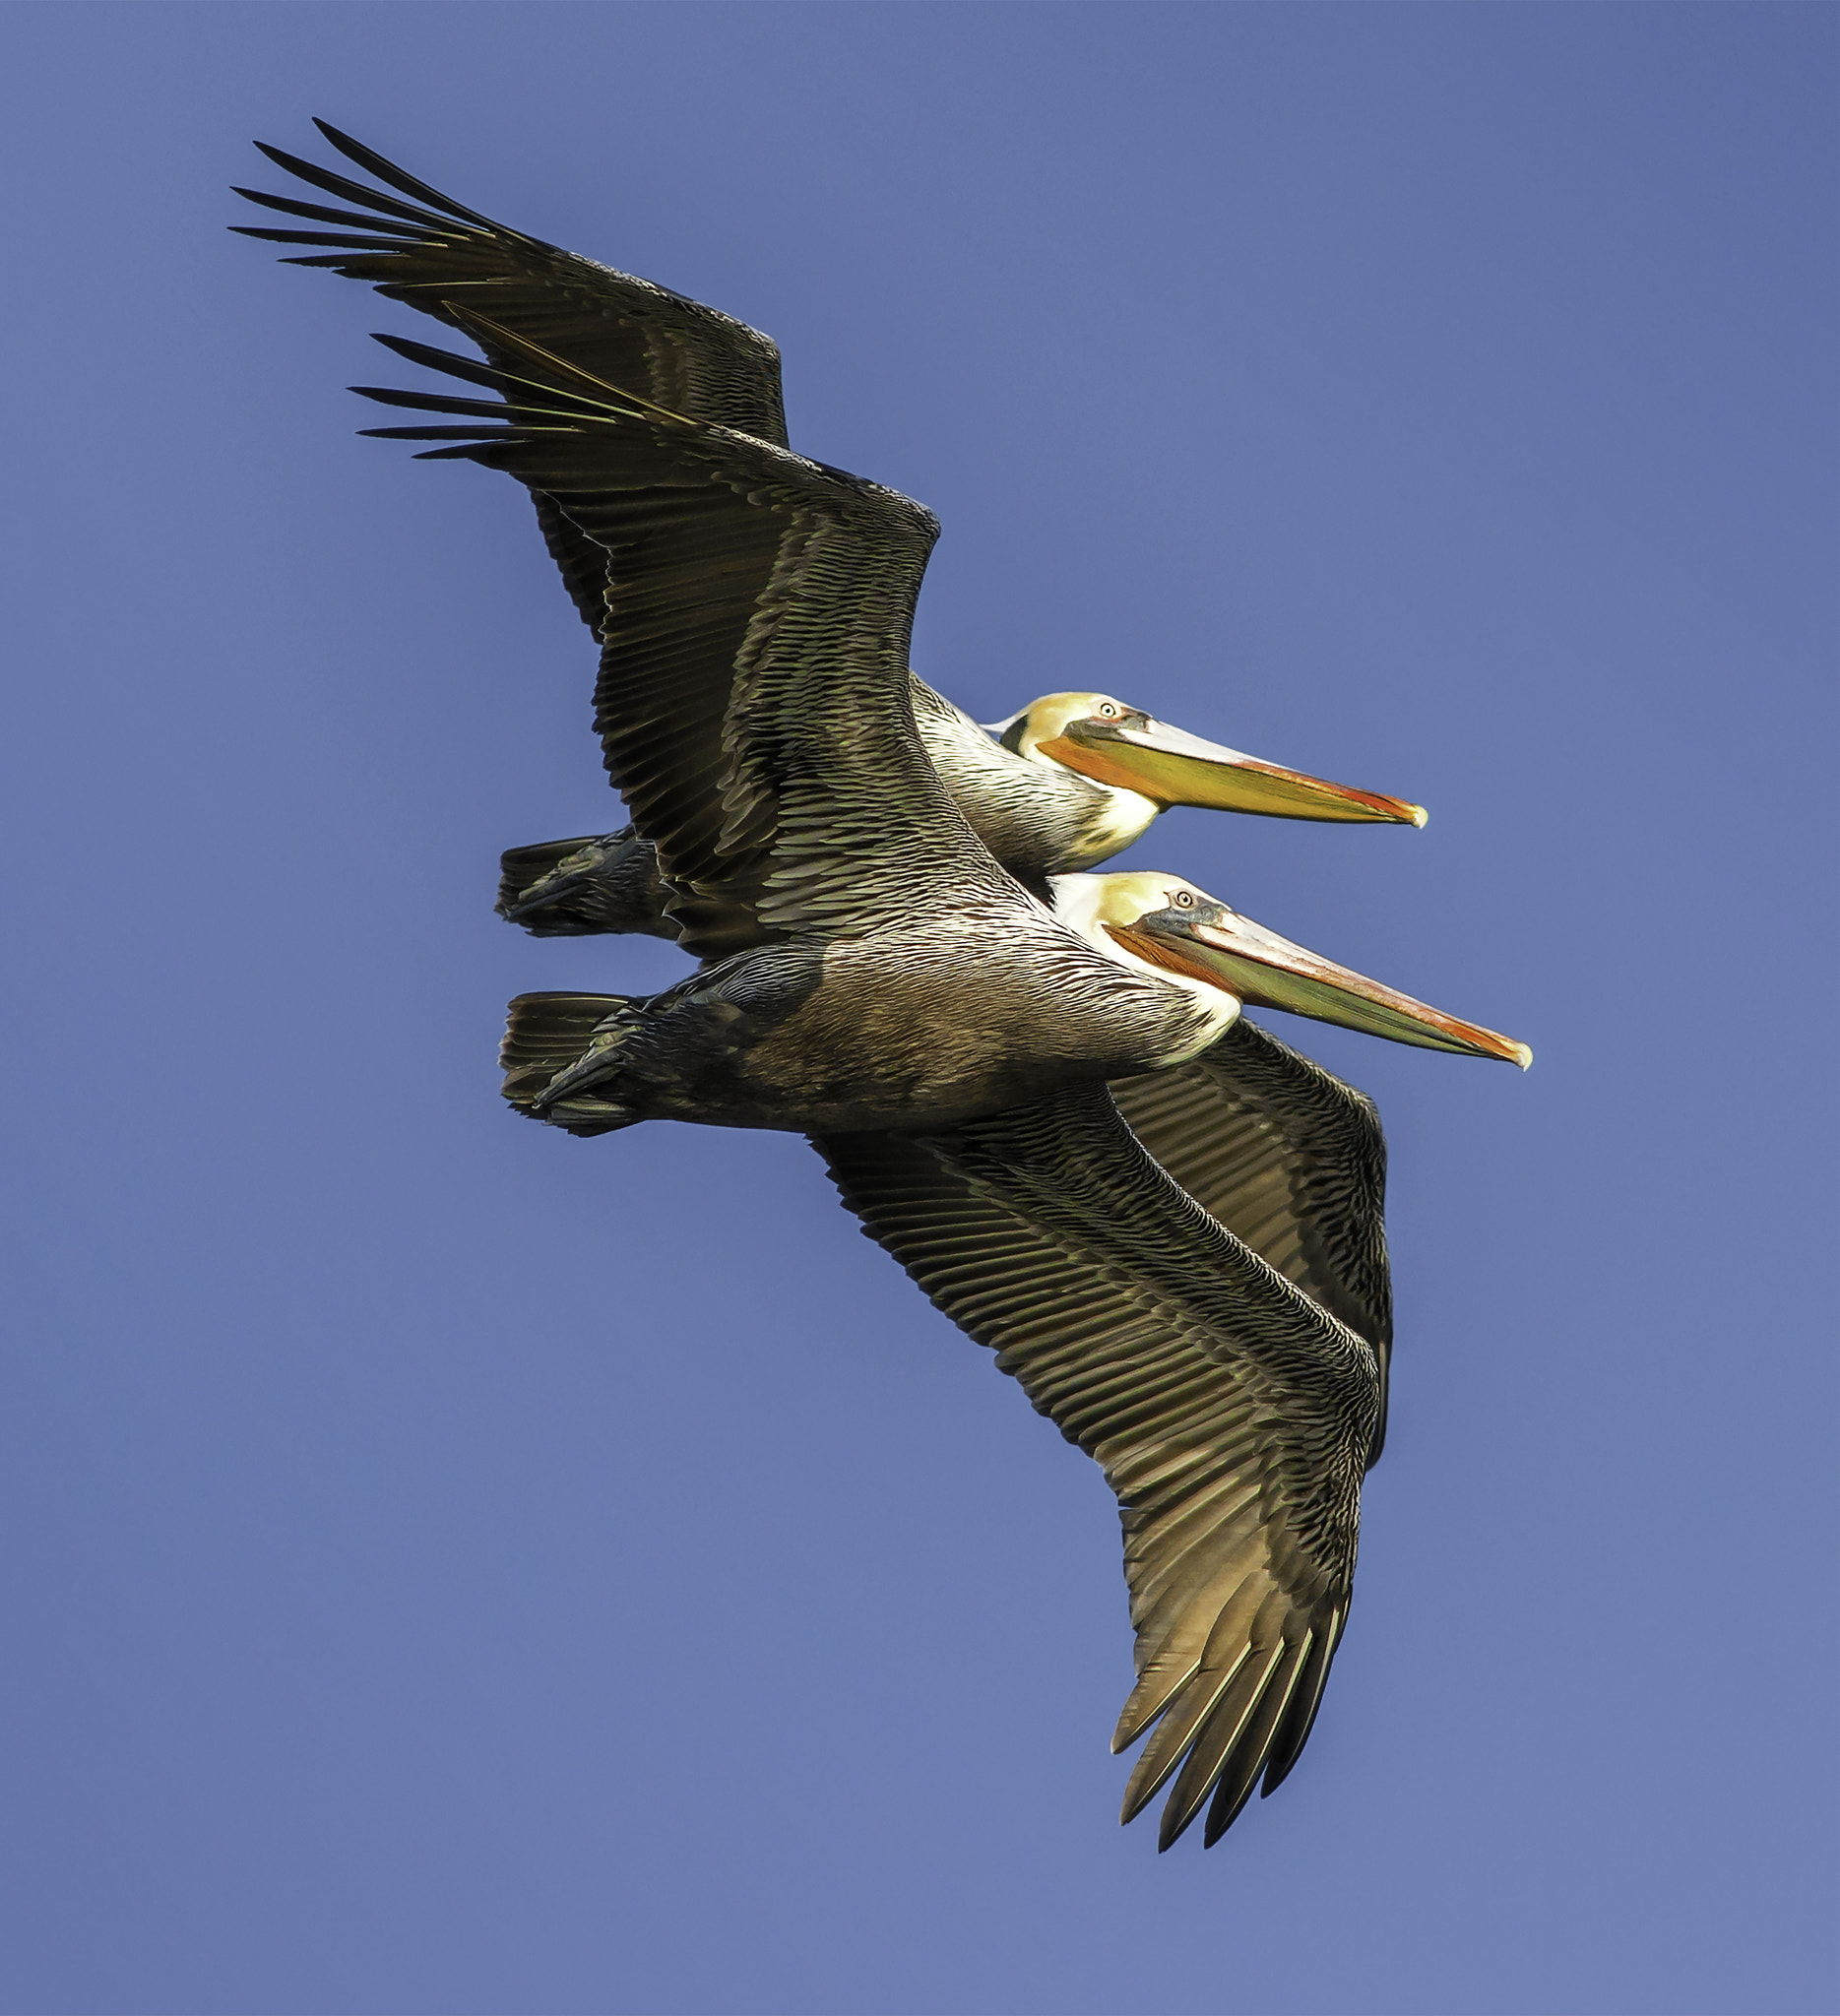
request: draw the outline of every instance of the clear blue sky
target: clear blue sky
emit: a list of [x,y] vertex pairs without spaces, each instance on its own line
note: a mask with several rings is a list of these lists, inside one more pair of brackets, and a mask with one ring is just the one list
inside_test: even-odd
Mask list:
[[[0,2008],[24,2016],[1801,2016],[1832,2005],[1835,1741],[1832,1250],[1836,11],[1816,6],[12,6],[0,18],[10,220],[9,817],[13,1323],[0,1397]],[[341,388],[399,370],[363,335],[416,318],[227,234],[231,180],[275,185],[250,139],[311,152],[318,111],[485,212],[720,304],[781,340],[794,442],[926,500],[945,522],[916,641],[922,673],[987,714],[1060,686],[1107,687],[1205,735],[1430,805],[1425,834],[1172,816],[1137,850],[1308,945],[1535,1043],[1531,1075],[1306,1029],[1304,1044],[1378,1097],[1393,1142],[1397,1383],[1349,1635],[1304,1763],[1212,1854],[1114,1825],[1124,1769],[1104,1747],[1130,1667],[1114,1517],[1101,1480],[852,1228],[799,1141],[658,1126],[580,1144],[510,1117],[492,1064],[504,999],[527,987],[643,987],[678,970],[665,946],[526,941],[488,912],[500,847],[614,824],[587,723],[592,655],[510,482],[351,437],[375,418]]]

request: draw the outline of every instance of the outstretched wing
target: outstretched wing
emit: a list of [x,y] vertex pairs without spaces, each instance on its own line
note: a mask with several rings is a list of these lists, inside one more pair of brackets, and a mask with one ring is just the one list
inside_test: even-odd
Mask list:
[[1119,1109],[1152,1157],[1219,1222],[1374,1348],[1381,1375],[1380,1410],[1368,1462],[1377,1461],[1384,1438],[1392,1332],[1391,1285],[1384,1227],[1385,1146],[1377,1110],[1365,1096],[1242,1017],[1212,1047],[1186,1065],[1116,1082],[1110,1087]]
[[[317,229],[231,226],[242,234],[274,242],[332,248],[285,262],[332,269],[457,328],[467,328],[449,303],[470,309],[596,377],[677,412],[787,445],[779,352],[772,340],[743,323],[674,292],[524,234],[460,205],[323,121],[314,122],[332,146],[397,195],[385,193],[258,142],[267,158],[312,187],[361,208],[346,210],[244,189],[234,192],[265,208],[313,222]],[[544,496],[534,497],[544,537],[583,617],[597,633],[604,612],[602,557]],[[501,367],[530,368],[482,335],[486,356]]]
[[897,493],[744,435],[678,415],[595,381],[508,331],[459,311],[465,324],[521,361],[514,374],[395,338],[378,339],[404,356],[506,394],[506,404],[354,387],[388,404],[472,417],[470,424],[372,429],[388,437],[455,441],[432,455],[476,460],[545,493],[607,556],[607,604],[596,714],[607,767],[641,837],[654,843],[686,949],[709,958],[794,933],[854,935],[924,914],[945,901],[1021,900],[946,794],[915,729],[906,660],[916,598],[938,527],[930,512]]
[[847,1205],[941,1309],[1021,1383],[1034,1405],[1102,1465],[1120,1501],[1138,1677],[1112,1739],[1120,1750],[1157,1725],[1127,1786],[1122,1817],[1129,1821],[1174,1774],[1159,1843],[1167,1849],[1213,1795],[1205,1838],[1210,1846],[1231,1825],[1261,1776],[1268,1794],[1287,1776],[1309,1733],[1347,1612],[1357,1548],[1361,1474],[1374,1415],[1376,1379],[1371,1351],[1208,1217],[1142,1151],[1102,1087],[1082,1086],[937,1136],[849,1134],[817,1140]]

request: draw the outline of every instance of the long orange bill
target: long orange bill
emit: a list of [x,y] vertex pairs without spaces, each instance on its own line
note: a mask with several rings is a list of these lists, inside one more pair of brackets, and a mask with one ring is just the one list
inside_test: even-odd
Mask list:
[[1527,1044],[1450,1015],[1307,951],[1220,905],[1191,912],[1173,909],[1152,914],[1130,927],[1107,926],[1130,950],[1153,963],[1216,984],[1249,1005],[1275,1008],[1412,1045],[1500,1059],[1527,1068],[1533,1057]]
[[1424,807],[1392,796],[1369,792],[1277,766],[1145,717],[1113,723],[1088,719],[1069,722],[1059,734],[1039,744],[1040,751],[1084,776],[1137,792],[1165,806],[1181,805],[1311,820],[1356,823],[1403,823],[1423,828],[1428,817]]

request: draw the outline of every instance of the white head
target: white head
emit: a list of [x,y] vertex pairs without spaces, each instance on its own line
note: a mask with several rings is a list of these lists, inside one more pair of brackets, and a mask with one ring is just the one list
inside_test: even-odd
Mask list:
[[1223,1031],[1245,1004],[1281,1009],[1410,1044],[1503,1059],[1526,1067],[1533,1053],[1522,1043],[1446,1014],[1315,955],[1244,917],[1180,877],[1139,872],[1104,875],[1078,874],[1052,878],[1050,886],[1055,915],[1120,964],[1188,989],[1198,999],[1223,998],[1231,1004],[1218,1023]]
[[1129,793],[1152,807],[1144,823],[1158,811],[1181,805],[1329,821],[1425,825],[1425,809],[1406,801],[1331,783],[1201,739],[1101,692],[1064,692],[1045,696],[1005,722],[989,725],[1006,747],[1029,761],[1056,765],[1113,790]]

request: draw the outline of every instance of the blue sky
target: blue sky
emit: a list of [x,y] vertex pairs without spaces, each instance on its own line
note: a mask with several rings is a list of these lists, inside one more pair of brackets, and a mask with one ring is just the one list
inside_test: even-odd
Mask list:
[[[3,1361],[0,2008],[21,2012],[633,2016],[1801,2016],[1833,2000],[1832,849],[1836,12],[1811,6],[12,6],[0,19],[12,221],[9,770],[14,1322]],[[1390,1134],[1399,1339],[1389,1451],[1370,1482],[1354,1617],[1303,1764],[1212,1854],[1114,1825],[1125,1769],[1104,1746],[1130,1670],[1114,1516],[1101,1480],[852,1228],[799,1141],[659,1126],[581,1144],[508,1116],[492,1069],[504,999],[534,986],[644,987],[678,970],[665,946],[529,942],[489,914],[499,848],[615,823],[588,729],[591,654],[511,483],[351,436],[374,417],[341,388],[398,370],[363,336],[416,318],[224,233],[231,180],[276,186],[249,140],[314,151],[317,111],[488,214],[725,306],[782,342],[794,443],[924,499],[944,520],[915,646],[921,672],[987,718],[1054,687],[1105,687],[1205,735],[1430,806],[1428,830],[1344,831],[1176,813],[1135,849],[1308,945],[1536,1045],[1530,1075],[1273,1021],[1378,1098]]]

